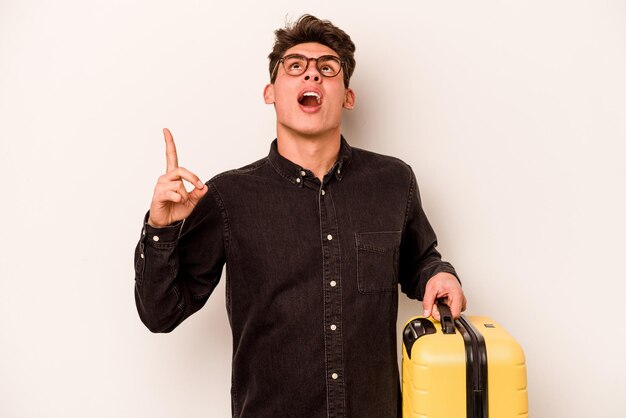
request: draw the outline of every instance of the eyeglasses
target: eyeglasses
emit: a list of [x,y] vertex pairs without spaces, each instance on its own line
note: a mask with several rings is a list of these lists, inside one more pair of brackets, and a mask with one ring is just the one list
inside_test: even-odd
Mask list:
[[315,60],[317,69],[320,74],[325,77],[330,78],[337,76],[339,74],[344,63],[338,57],[331,55],[324,55],[317,58],[310,58],[300,54],[290,54],[278,60],[272,72],[272,78],[273,78],[277,70],[279,62],[282,64],[286,73],[291,76],[298,76],[303,74],[307,70],[311,60]]

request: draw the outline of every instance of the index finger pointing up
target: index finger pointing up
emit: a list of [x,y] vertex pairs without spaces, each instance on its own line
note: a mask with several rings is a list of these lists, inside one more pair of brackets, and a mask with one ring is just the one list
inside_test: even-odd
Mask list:
[[177,168],[178,168],[178,161],[176,147],[171,133],[168,128],[164,128],[163,131],[165,137],[166,149],[166,156],[167,162],[166,171],[169,172]]

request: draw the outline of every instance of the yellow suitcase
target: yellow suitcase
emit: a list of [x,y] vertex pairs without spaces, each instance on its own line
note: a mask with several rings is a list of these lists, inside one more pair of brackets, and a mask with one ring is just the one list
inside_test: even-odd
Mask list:
[[525,357],[522,348],[505,330],[488,316],[463,316],[454,322],[447,305],[438,305],[442,320],[438,322],[431,318],[416,317],[409,320],[404,327],[403,336],[402,382],[403,418],[528,418]]

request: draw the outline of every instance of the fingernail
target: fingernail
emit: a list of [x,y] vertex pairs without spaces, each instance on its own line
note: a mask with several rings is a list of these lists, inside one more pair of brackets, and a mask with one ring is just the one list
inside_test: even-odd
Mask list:
[[428,318],[430,315],[430,310],[424,310],[423,315],[424,317]]
[[198,180],[197,184],[199,189],[202,189],[204,187],[204,183],[200,180]]

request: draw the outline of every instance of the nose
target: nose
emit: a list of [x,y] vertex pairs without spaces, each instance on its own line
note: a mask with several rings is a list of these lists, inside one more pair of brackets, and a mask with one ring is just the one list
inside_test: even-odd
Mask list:
[[317,67],[317,58],[309,58],[308,64],[306,70],[304,80],[307,81],[313,79],[314,82],[318,82],[321,80],[321,76]]

